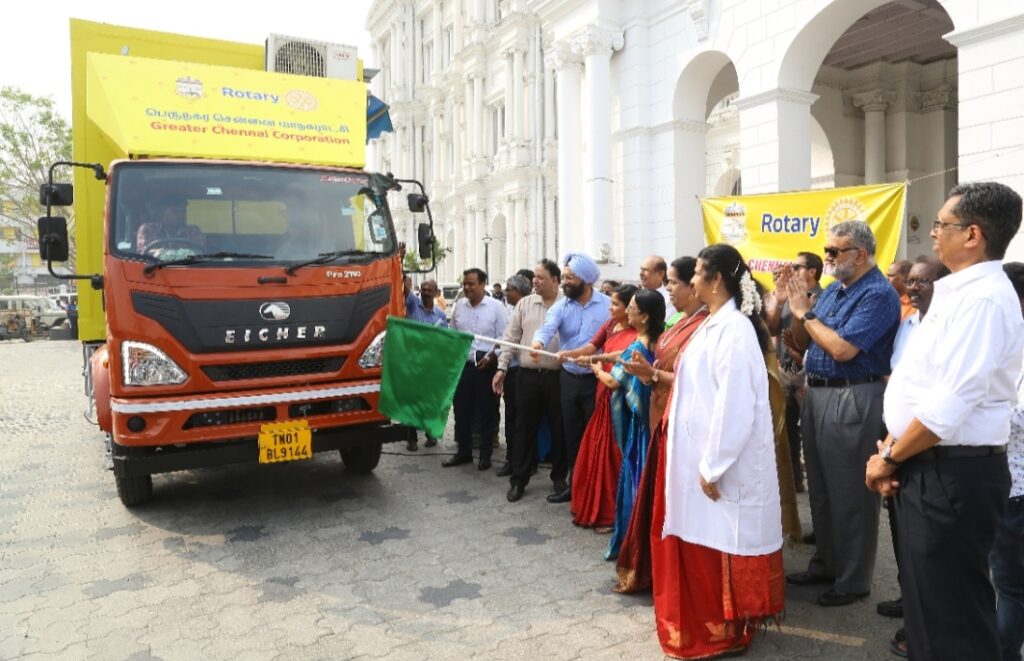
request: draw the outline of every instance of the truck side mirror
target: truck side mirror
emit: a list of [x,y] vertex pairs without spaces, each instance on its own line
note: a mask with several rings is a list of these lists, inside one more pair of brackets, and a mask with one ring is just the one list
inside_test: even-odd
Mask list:
[[417,226],[418,249],[419,259],[430,259],[432,254],[434,243],[434,237],[430,225],[426,223],[422,223]]
[[45,261],[51,261],[62,262],[67,261],[69,254],[69,245],[67,229],[67,220],[63,217],[46,216],[38,219],[39,250],[40,258]]
[[73,184],[68,184],[57,183],[55,184],[44,184],[40,185],[39,200],[40,205],[45,206],[69,206],[73,204]]
[[428,202],[428,198],[424,195],[416,193],[410,193],[407,197],[409,210],[414,213],[420,213],[426,210]]

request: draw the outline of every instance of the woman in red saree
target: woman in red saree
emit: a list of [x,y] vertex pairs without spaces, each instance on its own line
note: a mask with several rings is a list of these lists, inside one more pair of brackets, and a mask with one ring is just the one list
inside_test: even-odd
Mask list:
[[[644,361],[633,361],[624,364],[626,371],[653,385],[650,404],[651,441],[648,448],[646,461],[629,525],[616,565],[617,583],[613,590],[620,593],[631,593],[644,591],[651,588],[651,521],[655,492],[655,476],[659,455],[663,454],[665,438],[664,412],[668,404],[676,357],[708,315],[706,307],[695,296],[690,281],[693,277],[696,259],[692,257],[681,257],[672,262],[668,270],[668,289],[673,306],[684,316],[662,334],[655,348],[655,360],[653,365]],[[654,381],[654,371],[658,371],[658,380]]]
[[734,247],[720,243],[701,250],[693,281],[696,296],[709,307],[709,316],[676,360],[673,392],[666,415],[666,445],[658,465],[652,527],[653,592],[658,636],[665,654],[680,659],[704,659],[744,652],[759,626],[777,618],[784,606],[781,511],[766,368],[762,352],[769,341],[767,329],[757,315],[759,299],[748,267]]
[[[615,436],[617,431],[613,422],[611,406],[611,389],[598,382],[594,412],[588,423],[581,440],[577,458],[573,469],[571,489],[571,509],[574,524],[586,527],[594,527],[608,533],[614,523],[616,494],[621,465],[621,452]],[[622,285],[611,294],[610,318],[588,343],[577,349],[558,354],[588,366],[593,359],[607,363],[604,369],[609,370],[619,354],[635,340],[637,332],[628,325],[626,310],[637,288],[631,285]]]

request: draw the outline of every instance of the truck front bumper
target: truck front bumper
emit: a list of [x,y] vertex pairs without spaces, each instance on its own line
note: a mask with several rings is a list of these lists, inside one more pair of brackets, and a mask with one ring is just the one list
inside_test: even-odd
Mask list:
[[[135,476],[233,464],[258,462],[258,443],[256,437],[176,445],[131,447],[120,445],[115,441],[112,447],[113,471],[120,476]],[[385,443],[409,440],[416,432],[412,427],[384,422],[378,422],[314,431],[312,437],[313,453],[362,447],[372,443]]]

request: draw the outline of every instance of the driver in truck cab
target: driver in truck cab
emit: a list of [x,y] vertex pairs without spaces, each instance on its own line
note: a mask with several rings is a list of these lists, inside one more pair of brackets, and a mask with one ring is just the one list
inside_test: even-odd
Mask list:
[[177,199],[165,202],[156,212],[159,222],[148,222],[141,225],[138,230],[136,241],[136,252],[141,254],[153,249],[162,248],[189,247],[196,251],[205,247],[205,238],[201,230],[197,226],[186,224],[186,204],[184,200]]

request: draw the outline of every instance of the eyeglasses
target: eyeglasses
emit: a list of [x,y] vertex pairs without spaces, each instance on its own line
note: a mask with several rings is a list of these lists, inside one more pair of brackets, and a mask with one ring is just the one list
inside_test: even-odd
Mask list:
[[936,220],[932,222],[932,231],[939,231],[947,227],[957,227],[961,229],[965,229],[969,226],[961,223],[949,223]]
[[927,279],[909,279],[905,281],[906,287],[927,287],[933,285],[933,280]]
[[833,259],[837,258],[840,253],[859,250],[861,248],[855,247],[840,248],[830,247],[825,247],[823,251],[825,255],[829,258]]
[[795,263],[790,265],[793,271],[797,271],[810,268],[807,265]]

